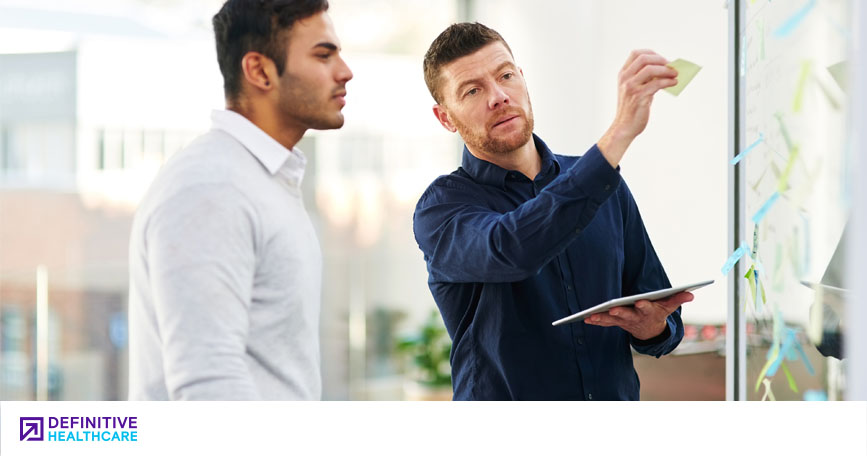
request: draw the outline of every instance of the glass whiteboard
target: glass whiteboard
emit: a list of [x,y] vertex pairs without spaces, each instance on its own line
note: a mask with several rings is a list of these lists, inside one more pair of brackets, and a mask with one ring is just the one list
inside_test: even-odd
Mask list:
[[845,384],[842,347],[842,330],[845,320],[843,300],[848,291],[842,280],[851,183],[848,179],[847,132],[848,107],[846,69],[852,31],[848,30],[850,3],[846,0],[740,0],[737,42],[738,112],[737,147],[729,166],[739,167],[737,229],[740,260],[731,273],[739,275],[735,306],[745,324],[741,324],[741,354],[746,354],[739,364],[746,372],[746,385],[738,396],[750,400],[786,400],[843,399]]

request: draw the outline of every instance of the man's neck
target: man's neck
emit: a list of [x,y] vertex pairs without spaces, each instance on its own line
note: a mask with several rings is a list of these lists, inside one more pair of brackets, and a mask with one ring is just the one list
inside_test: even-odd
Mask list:
[[475,150],[467,146],[469,151],[477,158],[487,161],[508,170],[517,171],[523,174],[531,180],[534,180],[541,170],[541,158],[535,145],[534,139],[532,137],[527,143],[515,150],[504,154],[493,154]]
[[259,108],[250,103],[239,102],[237,103],[229,103],[226,108],[243,116],[286,148],[292,150],[296,144],[300,141],[306,131],[304,127],[281,121],[281,116],[272,110]]

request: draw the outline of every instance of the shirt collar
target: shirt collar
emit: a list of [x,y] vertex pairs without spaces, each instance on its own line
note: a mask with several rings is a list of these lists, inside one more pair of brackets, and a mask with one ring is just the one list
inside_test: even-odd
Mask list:
[[[475,157],[465,145],[463,152],[462,166],[467,173],[475,180],[480,183],[500,187],[505,187],[506,178],[511,171],[503,168],[490,162]],[[560,169],[560,165],[556,158],[541,138],[533,133],[533,139],[541,159],[541,165],[540,172],[536,179],[541,180],[546,178],[553,172],[553,176],[559,175]]]
[[241,114],[228,110],[214,110],[211,116],[213,128],[226,132],[237,140],[273,175],[279,173],[287,178],[294,185],[299,186],[304,175],[304,171],[307,160],[302,151],[297,148],[288,149],[282,145]]

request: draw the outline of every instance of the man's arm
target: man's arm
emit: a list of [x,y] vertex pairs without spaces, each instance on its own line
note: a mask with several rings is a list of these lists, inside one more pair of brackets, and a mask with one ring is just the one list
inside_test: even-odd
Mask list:
[[616,189],[621,179],[619,173],[613,169],[594,145],[575,165],[565,171],[534,198],[525,202],[512,211],[500,213],[478,204],[477,188],[461,188],[447,176],[445,182],[435,182],[421,198],[414,214],[414,229],[416,240],[428,259],[432,278],[437,281],[458,282],[512,282],[522,280],[533,275],[571,243],[590,222],[598,209]]
[[251,400],[260,398],[244,358],[247,337],[255,260],[256,215],[251,204],[235,189],[222,185],[199,185],[184,190],[166,202],[153,213],[146,227],[145,240],[150,280],[162,348],[166,386],[172,400]]

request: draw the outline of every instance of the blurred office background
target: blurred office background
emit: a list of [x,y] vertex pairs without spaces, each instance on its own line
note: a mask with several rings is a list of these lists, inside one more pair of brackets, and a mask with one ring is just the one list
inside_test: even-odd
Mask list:
[[[299,145],[310,160],[303,188],[307,206],[317,228],[324,256],[324,283],[321,321],[323,397],[332,400],[412,399],[436,395],[416,382],[426,373],[412,362],[428,363],[427,374],[442,368],[443,334],[427,284],[425,264],[412,236],[412,213],[419,195],[434,178],[459,166],[462,142],[436,123],[422,75],[422,57],[431,41],[451,22],[476,19],[503,33],[528,81],[538,132],[558,154],[583,154],[604,132],[615,113],[617,72],[631,49],[652,48],[671,60],[684,57],[705,67],[688,89],[678,98],[662,93],[655,102],[650,125],[629,151],[621,169],[637,200],[652,240],[674,284],[716,277],[727,254],[727,14],[722,1],[560,0],[332,0],[330,12],[355,77],[348,85],[345,127],[339,131],[309,132]],[[0,0],[0,399],[125,400],[127,387],[127,248],[132,215],[151,179],[165,160],[209,128],[210,110],[224,107],[210,23],[223,0]],[[723,278],[683,309],[687,337],[674,354],[659,360],[636,355],[643,399],[725,399],[726,282]]]

